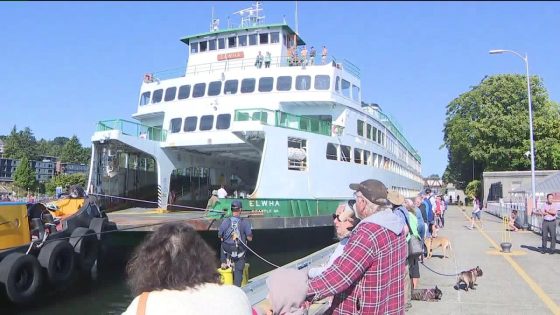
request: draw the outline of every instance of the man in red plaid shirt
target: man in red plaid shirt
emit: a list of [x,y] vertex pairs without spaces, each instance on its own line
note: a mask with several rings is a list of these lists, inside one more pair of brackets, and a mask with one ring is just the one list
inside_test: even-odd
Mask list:
[[367,180],[357,184],[351,184],[350,188],[355,191],[356,202],[355,206],[356,216],[362,220],[354,229],[345,247],[342,255],[335,260],[331,266],[318,277],[309,281],[307,294],[315,300],[334,295],[333,301],[327,314],[404,314],[404,287],[407,252],[407,245],[403,231],[404,223],[393,213],[387,203],[387,187],[378,180]]

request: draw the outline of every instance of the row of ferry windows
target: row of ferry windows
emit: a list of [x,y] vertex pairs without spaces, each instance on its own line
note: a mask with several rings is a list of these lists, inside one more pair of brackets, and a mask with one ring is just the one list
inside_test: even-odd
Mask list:
[[224,37],[216,38],[217,39],[204,40],[190,43],[191,53],[196,53],[200,52],[213,51],[221,49],[226,49],[226,43],[228,48],[240,47],[269,44],[275,44],[280,42],[280,32],[272,32],[270,33],[263,33]]
[[331,143],[327,143],[326,158],[329,160],[335,160],[347,162],[351,162],[353,159],[356,164],[361,164],[386,169],[407,177],[410,178],[416,178],[417,176],[396,162],[388,158],[369,151],[357,148],[352,149],[350,146]]
[[[208,88],[206,83],[196,83],[191,89],[191,85],[183,85],[179,87],[170,87],[165,90],[161,89],[153,91],[153,96],[151,91],[143,92],[140,98],[140,105],[155,104],[163,101],[167,102],[169,101],[186,99],[190,97],[195,98],[206,96],[229,95],[235,94],[239,91],[242,93],[253,93],[257,87],[257,82],[255,78],[242,79],[240,89],[238,80],[216,81],[208,82]],[[274,87],[274,77],[261,77],[258,81],[258,92],[271,92],[274,88],[278,91],[290,91],[292,88],[293,77],[289,76],[278,76]],[[335,86],[335,90],[344,96],[359,101],[359,87],[353,85],[348,81],[337,76]],[[315,75],[313,84],[314,90],[328,90],[330,87],[330,76],[326,75]],[[312,84],[310,75],[300,75],[295,77],[295,90],[310,90]],[[352,91],[349,90],[352,86]]]
[[[183,132],[192,132],[196,130],[198,124],[198,130],[203,131],[212,130],[214,126],[214,115],[204,115],[200,117],[200,123],[197,116],[189,116],[184,119]],[[220,114],[216,116],[216,121],[215,128],[218,130],[222,130],[230,128],[231,118],[231,114]],[[183,118],[174,118],[170,120],[170,127],[169,129],[171,133],[176,133],[180,132],[183,122]]]

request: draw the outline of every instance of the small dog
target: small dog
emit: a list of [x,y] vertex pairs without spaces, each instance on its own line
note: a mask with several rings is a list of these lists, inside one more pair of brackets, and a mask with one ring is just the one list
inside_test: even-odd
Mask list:
[[428,253],[427,259],[432,257],[433,249],[440,247],[444,248],[443,249],[443,254],[444,258],[448,258],[447,253],[447,249],[452,250],[450,242],[448,238],[441,236],[436,236],[438,237],[433,237],[425,239],[425,245],[427,249]]
[[437,286],[433,289],[413,289],[412,292],[412,300],[425,301],[439,301],[442,297],[443,293]]
[[477,285],[476,282],[477,277],[481,277],[483,274],[482,270],[478,265],[476,268],[470,269],[471,270],[461,272],[458,276],[456,285],[457,289],[459,289],[461,283],[465,283],[466,287],[465,286],[465,291],[468,291],[469,288],[475,290],[474,286]]

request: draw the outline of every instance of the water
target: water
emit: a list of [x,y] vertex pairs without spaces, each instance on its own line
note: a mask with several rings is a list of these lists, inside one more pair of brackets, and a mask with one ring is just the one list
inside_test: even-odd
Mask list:
[[[114,314],[121,314],[128,306],[134,297],[130,293],[126,285],[124,270],[127,258],[134,246],[138,244],[145,237],[145,233],[126,232],[118,234],[111,242],[114,246],[113,251],[109,254],[110,260],[99,271],[96,280],[78,280],[67,289],[49,294],[29,305],[21,306],[12,305],[4,300],[0,300],[0,314],[49,315],[78,314],[83,315]],[[310,254],[335,242],[332,227],[327,228],[308,228],[303,231],[290,229],[278,231],[255,231],[254,236],[254,241],[248,244],[251,248],[266,259],[275,264],[282,265]],[[251,254],[247,257],[250,264],[250,277],[256,276],[275,268]],[[219,242],[215,232],[201,232],[204,239],[214,248],[219,248]]]

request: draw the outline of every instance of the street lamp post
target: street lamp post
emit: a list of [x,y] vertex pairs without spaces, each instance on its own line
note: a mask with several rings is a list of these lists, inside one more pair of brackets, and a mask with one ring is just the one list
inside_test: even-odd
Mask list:
[[[528,57],[526,53],[525,56],[523,56],[517,52],[510,50],[490,50],[489,53],[494,54],[511,53],[517,56],[523,60],[525,64],[526,70],[527,91],[528,95],[529,120],[530,136],[530,148],[531,170],[531,178],[532,200],[533,210],[536,210],[537,204],[536,200],[535,181],[535,157],[533,128],[532,109],[531,89],[530,84],[529,70]],[[528,225],[528,216],[526,211],[524,223],[525,229]]]

